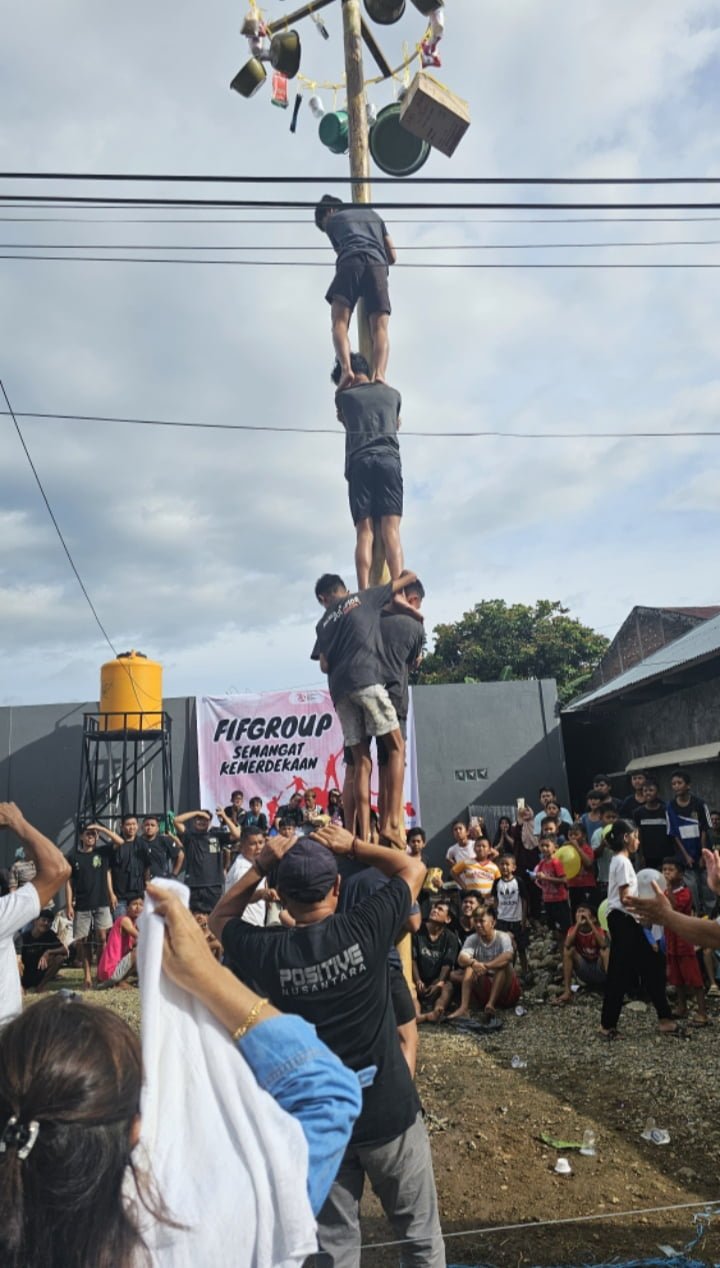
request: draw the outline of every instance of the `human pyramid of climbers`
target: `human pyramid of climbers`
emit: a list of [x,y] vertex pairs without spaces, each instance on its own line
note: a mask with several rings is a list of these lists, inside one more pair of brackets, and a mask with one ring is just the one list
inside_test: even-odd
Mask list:
[[[373,209],[325,195],[315,209],[315,225],[329,237],[337,256],[336,273],[325,296],[331,307],[332,336],[336,359],[331,378],[335,384],[337,417],[345,429],[345,474],[356,537],[355,559],[358,588],[351,593],[340,576],[327,572],[316,582],[315,595],[326,612],[318,623],[313,657],[328,676],[329,690],[343,731],[346,768],[343,801],[345,823],[363,840],[370,839],[371,740],[375,740],[378,769],[378,812],[381,837],[394,844],[404,845],[403,792],[409,670],[419,662],[424,642],[422,603],[425,589],[415,573],[405,570],[399,529],[403,511],[403,485],[398,433],[401,423],[401,395],[386,382],[389,348],[388,327],[391,310],[387,268],[396,262],[396,251],[383,220]],[[364,303],[372,341],[373,368],[362,354],[351,352],[349,326],[358,300]],[[387,584],[370,585],[376,529],[380,534],[389,573]]]

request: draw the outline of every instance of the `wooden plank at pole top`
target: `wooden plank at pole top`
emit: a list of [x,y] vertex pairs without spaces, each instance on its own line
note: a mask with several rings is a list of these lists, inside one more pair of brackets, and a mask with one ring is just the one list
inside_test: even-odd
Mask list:
[[416,136],[426,141],[447,156],[451,157],[471,123],[468,103],[457,96],[425,71],[418,71],[415,76],[402,102],[400,120],[402,126]]

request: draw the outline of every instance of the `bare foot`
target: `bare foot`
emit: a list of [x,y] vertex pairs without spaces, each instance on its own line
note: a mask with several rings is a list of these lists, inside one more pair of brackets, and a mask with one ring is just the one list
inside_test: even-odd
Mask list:
[[379,832],[381,843],[390,845],[394,848],[405,851],[407,844],[404,833],[401,829],[388,825],[381,828]]
[[450,1021],[460,1019],[469,1016],[469,1010],[461,1008],[448,1015],[447,1021]]
[[571,992],[563,992],[562,994],[554,998],[552,1004],[557,1006],[564,1005],[571,1003],[573,998]]
[[385,376],[375,372],[373,376],[373,382],[386,383]]

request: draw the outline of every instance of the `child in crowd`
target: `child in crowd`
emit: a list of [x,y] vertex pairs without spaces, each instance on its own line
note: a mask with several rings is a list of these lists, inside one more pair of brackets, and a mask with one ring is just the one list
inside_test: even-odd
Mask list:
[[519,876],[526,884],[528,891],[528,907],[530,918],[538,922],[541,914],[541,895],[539,889],[532,881],[534,872],[540,860],[539,842],[534,830],[535,813],[532,807],[518,804],[517,823],[513,826],[514,850]]
[[495,880],[492,887],[492,898],[497,915],[496,924],[497,930],[509,933],[512,937],[523,975],[528,975],[527,949],[528,945],[527,913],[528,909],[526,885],[516,874],[516,864],[513,854],[504,854],[499,860],[500,877]]
[[555,857],[557,848],[554,836],[547,833],[547,827],[543,826],[540,842],[541,858],[536,870],[535,880],[541,891],[545,912],[546,923],[549,929],[555,932],[558,948],[562,947],[566,935],[571,925],[571,915],[565,871],[560,861]]
[[474,843],[474,850],[475,856],[473,860],[462,860],[454,864],[451,870],[453,875],[457,878],[463,890],[475,890],[485,899],[490,895],[495,880],[500,877],[500,871],[497,865],[491,858],[491,845],[487,838],[478,838]]
[[594,831],[589,841],[594,854],[597,873],[598,902],[604,899],[608,893],[609,871],[613,855],[607,840],[611,827],[618,819],[618,812],[614,805],[607,803],[602,806],[602,825]]
[[572,978],[574,973],[582,983],[591,986],[605,986],[609,960],[609,948],[608,937],[597,921],[596,915],[589,905],[579,904],[576,910],[576,922],[568,931],[563,950],[563,992],[552,1002],[558,1006],[572,1003]]
[[136,967],[137,922],[143,910],[143,897],[137,896],[128,899],[127,914],[118,917],[109,933],[99,961],[97,971],[98,987],[130,986],[127,979]]
[[[676,1018],[686,1018],[688,993],[695,999],[697,1014],[692,1020],[693,1025],[701,1027],[709,1024],[702,976],[694,945],[668,928],[666,932],[666,953],[667,981],[677,989],[677,1006],[673,1013]],[[667,884],[666,895],[673,909],[688,916],[693,914],[693,904],[690,890],[685,883],[680,863],[674,858],[665,858],[662,867],[663,876]]]
[[597,830],[603,826],[603,801],[602,796],[598,790],[593,788],[586,794],[586,810],[580,818],[588,841],[592,843],[593,835]]
[[568,885],[571,911],[574,919],[580,906],[588,906],[594,909],[598,908],[596,895],[597,883],[595,875],[594,854],[588,843],[582,822],[567,826],[567,844],[577,852],[581,865],[580,871],[573,877],[568,878]]

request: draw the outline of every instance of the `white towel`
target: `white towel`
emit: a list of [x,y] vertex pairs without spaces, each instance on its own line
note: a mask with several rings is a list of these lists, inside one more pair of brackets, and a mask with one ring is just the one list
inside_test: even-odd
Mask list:
[[[164,921],[154,913],[152,900],[148,894],[139,924],[138,959],[141,998],[144,1077],[141,1144],[148,1153],[159,1192],[173,1217],[190,1228],[181,1232],[155,1222],[142,1229],[157,1268],[199,1268],[224,1263],[230,1268],[275,1268],[299,1264],[317,1249],[315,1223],[307,1193],[308,1147],[301,1125],[259,1087],[252,1072],[226,1032],[199,1001],[173,984],[161,971]],[[187,906],[188,888],[171,880],[158,880],[154,883],[175,891]]]

